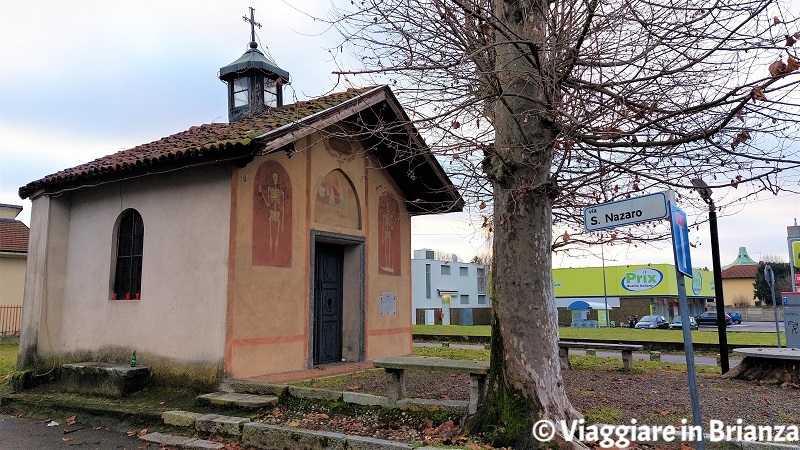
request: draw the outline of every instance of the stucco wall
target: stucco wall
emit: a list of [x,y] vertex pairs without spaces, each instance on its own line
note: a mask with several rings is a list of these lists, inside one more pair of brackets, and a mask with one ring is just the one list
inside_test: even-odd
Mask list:
[[745,302],[749,305],[754,306],[755,304],[755,300],[753,296],[754,289],[753,285],[755,280],[748,278],[732,278],[723,280],[723,287],[724,305],[730,305]]
[[[357,143],[347,153],[342,153],[342,141],[333,146],[318,133],[295,142],[296,153],[289,157],[283,152],[258,157],[244,168],[237,169],[232,180],[234,244],[231,248],[231,283],[228,295],[229,320],[227,327],[226,372],[233,377],[245,377],[307,368],[310,363],[312,318],[310,312],[313,293],[311,283],[312,234],[352,239],[341,243],[344,248],[344,312],[346,330],[363,316],[365,323],[365,348],[358,350],[357,336],[344,336],[343,358],[352,360],[362,353],[368,358],[391,354],[405,354],[411,351],[410,242],[410,223],[408,214],[400,201],[399,222],[400,275],[381,275],[378,266],[378,206],[381,192],[389,192],[397,198],[397,189]],[[335,170],[343,187],[351,193],[343,215],[336,215],[331,207],[317,202],[318,195],[324,197],[323,181]],[[258,227],[270,227],[281,238],[291,240],[291,263],[286,267],[280,245],[271,253],[257,243]],[[394,292],[398,302],[397,316],[380,316],[378,305],[381,292]],[[280,204],[287,205],[285,196],[291,189],[291,229],[288,235],[280,234],[277,217],[288,217],[280,212]],[[263,166],[275,173],[286,173],[290,186],[280,179],[266,199],[258,195],[260,182],[264,193],[273,182],[271,175],[265,178],[258,172]],[[269,211],[256,204],[274,201]],[[260,257],[253,257],[256,252],[265,253]],[[277,219],[270,224],[270,214]],[[366,273],[360,273],[362,264]]]
[[22,305],[26,267],[26,254],[21,254],[5,253],[0,255],[0,305]]
[[[368,233],[367,250],[366,335],[366,359],[372,359],[393,355],[410,354],[412,350],[412,336],[411,332],[412,314],[411,285],[411,219],[399,194],[400,190],[382,170],[367,170],[366,185],[366,232]],[[398,199],[399,213],[398,225],[400,232],[398,245],[400,272],[396,276],[382,273],[379,265],[381,260],[380,249],[380,241],[383,237],[379,217],[382,212],[379,208],[382,193],[386,193]],[[380,299],[383,292],[392,292],[397,300],[397,315],[380,315]],[[367,167],[377,167],[377,162],[366,160]]]
[[[209,370],[221,369],[224,341],[230,206],[230,167],[223,165],[210,167],[189,169],[158,176],[140,178],[73,192],[51,198],[46,196],[34,201],[31,227],[32,255],[28,279],[32,292],[26,292],[26,301],[32,304],[31,320],[38,314],[43,318],[37,345],[41,356],[60,355],[66,359],[91,357],[100,359],[123,360],[136,349],[141,364],[202,364]],[[141,213],[144,225],[144,240],[141,300],[111,300],[116,247],[114,228],[120,214],[130,207]],[[51,210],[58,204],[58,214]]]

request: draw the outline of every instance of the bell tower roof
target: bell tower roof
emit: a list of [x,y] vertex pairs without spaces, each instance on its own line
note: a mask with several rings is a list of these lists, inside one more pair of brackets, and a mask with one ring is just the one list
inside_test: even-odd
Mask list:
[[251,48],[246,51],[242,56],[235,61],[221,68],[219,74],[219,78],[224,80],[231,74],[235,74],[243,72],[249,69],[256,69],[268,73],[276,75],[282,79],[283,83],[289,83],[289,73],[277,66],[275,62],[253,46],[251,41]]
[[251,6],[249,18],[243,15],[243,20],[251,25],[251,39],[248,50],[238,59],[220,69],[218,77],[227,84],[228,96],[228,114],[230,122],[262,113],[270,108],[283,106],[283,86],[290,83],[290,76],[288,72],[282,69],[269,57],[263,52],[258,49],[255,36],[255,27],[262,27],[254,18],[254,10]]

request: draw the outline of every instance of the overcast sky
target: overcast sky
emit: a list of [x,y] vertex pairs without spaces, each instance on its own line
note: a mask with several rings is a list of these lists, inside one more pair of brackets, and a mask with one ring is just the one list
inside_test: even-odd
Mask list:
[[[216,77],[219,68],[237,59],[247,48],[250,29],[242,18],[252,5],[262,26],[256,33],[278,65],[291,73],[292,84],[283,95],[289,98],[305,99],[348,87],[337,83],[328,49],[337,46],[339,38],[324,25],[281,1],[145,1],[127,2],[89,1],[0,1],[0,203],[24,205],[20,219],[29,224],[30,202],[18,198],[18,187],[62,169],[184,130],[193,125],[227,121],[226,86]],[[800,217],[800,194],[783,194],[777,197],[763,196],[757,200],[723,210],[719,222],[722,265],[731,262],[743,245],[754,259],[773,254],[788,260],[786,228]],[[426,247],[455,253],[464,260],[487,252],[485,237],[467,214],[414,218],[412,248]],[[619,246],[605,247],[606,264],[671,263],[672,257],[667,242],[658,248],[636,249]],[[692,236],[702,244],[691,252],[695,267],[712,267],[707,226]],[[554,256],[554,265],[564,267],[599,265],[599,259],[574,252],[568,257]],[[293,1],[305,10],[324,16],[328,0]]]

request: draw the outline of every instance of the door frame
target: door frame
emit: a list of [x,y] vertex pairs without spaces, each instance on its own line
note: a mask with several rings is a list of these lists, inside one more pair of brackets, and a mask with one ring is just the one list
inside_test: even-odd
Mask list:
[[[316,282],[316,247],[317,243],[331,244],[341,246],[343,251],[343,286],[342,290],[343,302],[342,308],[343,322],[342,330],[344,343],[344,333],[357,333],[356,352],[358,361],[364,361],[366,353],[365,349],[366,313],[366,287],[365,238],[360,236],[354,236],[315,230],[311,229],[310,258],[308,312],[308,343],[306,363],[306,369],[314,368],[315,329],[316,325]],[[343,319],[346,313],[355,313],[358,319],[354,329],[353,324]],[[354,270],[358,273],[356,281],[346,275]],[[354,306],[353,297],[357,302],[356,311],[349,310]]]

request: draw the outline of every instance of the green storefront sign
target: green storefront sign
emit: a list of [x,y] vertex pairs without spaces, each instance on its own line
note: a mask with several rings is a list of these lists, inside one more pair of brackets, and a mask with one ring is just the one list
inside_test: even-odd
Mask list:
[[[605,271],[606,295],[616,297],[667,296],[678,296],[676,274],[673,264],[652,264],[647,265],[611,266],[601,267],[553,269],[553,284],[556,297],[594,297],[603,296],[603,275]],[[692,278],[685,277],[685,284],[692,287],[687,293],[688,297],[714,298],[713,273],[706,270],[700,270],[694,269]]]

